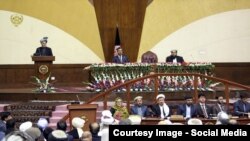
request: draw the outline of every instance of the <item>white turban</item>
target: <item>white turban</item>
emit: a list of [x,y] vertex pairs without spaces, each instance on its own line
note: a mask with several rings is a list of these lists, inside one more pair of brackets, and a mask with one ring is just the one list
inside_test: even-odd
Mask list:
[[63,131],[61,130],[55,130],[49,135],[48,140],[58,141],[56,140],[61,141],[68,140],[67,134]]
[[170,120],[166,119],[167,120],[163,120],[159,122],[158,121],[158,125],[172,125],[172,122]]
[[85,122],[86,121],[81,118],[77,117],[76,117],[72,119],[72,126],[76,128],[82,128],[84,126]]
[[113,116],[112,118],[112,114],[109,110],[105,110],[102,112],[101,123],[105,125],[109,125],[113,124],[114,120]]
[[131,115],[127,118],[131,120],[133,126],[134,125],[140,125],[141,123],[141,116],[137,115]]
[[40,42],[44,42],[43,41],[47,42],[48,38],[49,37],[43,37],[40,41]]
[[44,118],[40,118],[37,123],[38,127],[43,129],[44,130],[48,125],[48,121]]
[[190,125],[202,125],[203,124],[201,120],[196,118],[193,118],[189,119],[187,124]]
[[163,98],[165,99],[165,95],[163,94],[158,94],[156,98],[156,99]]
[[144,97],[140,96],[138,96],[134,98],[134,102],[135,101],[139,99],[142,99]]
[[20,131],[24,131],[23,132],[32,127],[32,123],[33,122],[27,121],[23,123],[22,123],[19,128]]

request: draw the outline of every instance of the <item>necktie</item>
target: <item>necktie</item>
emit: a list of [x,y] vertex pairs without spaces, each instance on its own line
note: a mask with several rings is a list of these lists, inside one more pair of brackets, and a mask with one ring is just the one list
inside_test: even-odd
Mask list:
[[243,104],[243,108],[244,112],[246,112],[246,108],[245,104]]
[[202,106],[203,113],[205,118],[208,118],[208,116],[205,106],[205,104],[203,105]]
[[219,104],[218,104],[220,111],[224,111],[223,108],[223,106]]
[[122,59],[122,55],[120,55],[119,57],[120,59],[121,64],[123,62]]

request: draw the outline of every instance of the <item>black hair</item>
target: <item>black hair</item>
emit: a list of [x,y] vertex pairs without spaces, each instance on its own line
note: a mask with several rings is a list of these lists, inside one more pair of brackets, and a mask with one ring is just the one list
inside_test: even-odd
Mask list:
[[198,98],[203,97],[201,96],[205,97],[205,94],[201,93],[198,95]]
[[247,93],[243,92],[241,94],[240,92],[240,97],[241,99],[246,98],[247,98]]
[[190,99],[192,99],[192,97],[190,96],[185,96],[184,98],[185,100]]
[[7,119],[6,126],[7,130],[9,128],[14,128],[16,124],[16,120],[14,119],[9,119],[8,121]]
[[48,140],[48,136],[53,132],[53,129],[50,127],[46,127],[43,132],[43,135],[46,140]]
[[57,122],[57,129],[60,130],[66,131],[67,127],[67,125],[66,121],[62,120],[61,120]]
[[11,115],[11,113],[9,112],[2,112],[0,113],[1,117],[1,120],[4,121],[7,117]]

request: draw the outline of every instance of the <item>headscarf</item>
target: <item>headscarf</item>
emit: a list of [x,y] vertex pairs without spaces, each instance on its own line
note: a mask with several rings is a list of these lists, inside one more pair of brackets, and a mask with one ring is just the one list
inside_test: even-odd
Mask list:
[[120,120],[121,119],[125,119],[129,117],[129,115],[128,111],[126,107],[122,105],[120,107],[117,103],[120,101],[121,101],[123,100],[119,97],[115,99],[115,106],[114,104],[113,108],[115,111],[114,115],[113,115],[115,119]]

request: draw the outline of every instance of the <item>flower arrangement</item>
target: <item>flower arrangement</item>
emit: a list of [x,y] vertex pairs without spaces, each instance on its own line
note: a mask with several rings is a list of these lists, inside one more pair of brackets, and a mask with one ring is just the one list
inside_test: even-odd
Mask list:
[[[91,75],[93,79],[91,83],[89,82],[83,82],[86,86],[87,90],[99,92],[108,89],[113,86],[123,83],[130,80],[142,77],[149,74],[153,70],[158,73],[200,73],[206,75],[213,76],[213,70],[214,66],[210,63],[204,62],[198,62],[194,63],[189,63],[184,66],[182,64],[170,63],[157,63],[153,65],[146,63],[136,63],[116,64],[112,63],[100,64],[94,64],[89,67],[91,71]],[[192,90],[194,83],[194,77],[186,76],[164,76],[158,78],[159,88],[157,88],[161,91],[166,91],[187,90]],[[149,79],[145,79],[145,80],[134,83],[131,87],[131,91],[154,91],[154,80]],[[198,78],[198,83],[199,89],[204,90],[209,89],[211,82],[208,82],[206,79]],[[125,87],[117,90],[118,92],[122,91],[126,91]]]
[[50,73],[49,76],[45,79],[44,80],[40,79],[39,78],[35,76],[31,76],[32,79],[36,81],[31,84],[33,84],[37,86],[39,87],[34,90],[36,92],[41,92],[46,93],[55,92],[53,86],[52,88],[52,83],[51,83],[48,81],[52,78],[50,78]]

